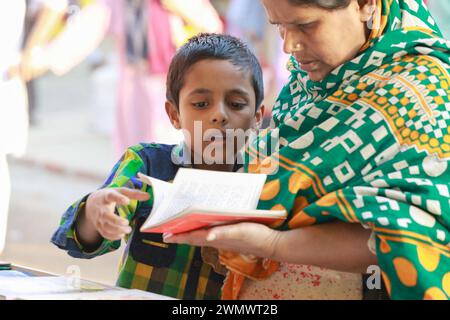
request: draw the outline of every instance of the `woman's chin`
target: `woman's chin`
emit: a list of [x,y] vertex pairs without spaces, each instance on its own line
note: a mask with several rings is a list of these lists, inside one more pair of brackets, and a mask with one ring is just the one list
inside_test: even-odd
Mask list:
[[308,75],[311,80],[315,82],[318,82],[324,80],[326,76],[326,74],[325,74],[319,70],[314,70],[316,71],[312,71],[308,72]]
[[314,69],[308,70],[304,70],[307,72],[310,79],[315,82],[319,82],[325,79],[325,78],[335,69],[326,64],[320,63],[322,64],[316,65]]

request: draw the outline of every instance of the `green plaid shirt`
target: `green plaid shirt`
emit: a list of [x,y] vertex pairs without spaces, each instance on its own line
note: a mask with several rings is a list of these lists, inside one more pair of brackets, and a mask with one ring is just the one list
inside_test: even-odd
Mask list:
[[[201,254],[201,248],[187,245],[168,244],[164,243],[160,234],[146,234],[139,232],[140,226],[149,215],[152,205],[152,197],[147,202],[132,201],[126,206],[119,207],[115,212],[119,215],[128,219],[133,231],[125,240],[127,245],[119,267],[119,273],[117,285],[121,287],[139,289],[181,299],[220,299],[222,285],[224,277],[216,272],[209,264],[203,262]],[[138,172],[166,181],[171,181],[180,167],[185,165],[181,146],[173,146],[158,144],[142,144],[129,148],[113,169],[111,174],[101,188],[131,187],[152,193],[151,189],[146,185],[137,185],[135,178]],[[120,247],[121,241],[109,241],[104,239],[99,248],[92,252],[86,251],[76,238],[75,224],[78,213],[85,207],[87,195],[70,207],[63,215],[59,226],[50,241],[60,248],[67,251],[73,257],[89,259],[115,250]]]

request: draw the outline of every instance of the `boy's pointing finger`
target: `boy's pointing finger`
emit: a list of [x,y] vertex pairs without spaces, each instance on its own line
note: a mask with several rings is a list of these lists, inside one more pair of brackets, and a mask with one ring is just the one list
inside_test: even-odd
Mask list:
[[104,198],[106,203],[115,203],[119,205],[128,205],[129,203],[129,198],[121,193],[118,189],[109,189]]
[[117,188],[116,190],[121,194],[132,200],[145,201],[149,199],[150,197],[150,195],[148,193],[138,190],[127,188]]

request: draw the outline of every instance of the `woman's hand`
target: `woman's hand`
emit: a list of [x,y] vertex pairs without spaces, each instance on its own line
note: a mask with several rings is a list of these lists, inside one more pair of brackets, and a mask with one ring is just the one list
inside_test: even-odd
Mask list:
[[255,223],[239,223],[237,224],[215,227],[208,229],[204,229],[175,235],[165,234],[164,241],[168,243],[183,243],[198,246],[206,246],[233,251],[246,254],[250,254],[258,257],[269,258],[273,256],[278,241],[280,236],[280,231],[274,230],[264,225]]
[[164,242],[185,243],[198,246],[208,246],[237,252],[288,263],[311,265],[345,272],[366,273],[368,266],[377,264],[376,255],[372,254],[366,245],[372,231],[364,229],[361,225],[337,221],[324,224],[313,225],[291,230],[283,231],[274,230],[264,225],[253,223],[242,223],[231,225],[215,227],[207,230],[200,230],[172,236],[165,235]]

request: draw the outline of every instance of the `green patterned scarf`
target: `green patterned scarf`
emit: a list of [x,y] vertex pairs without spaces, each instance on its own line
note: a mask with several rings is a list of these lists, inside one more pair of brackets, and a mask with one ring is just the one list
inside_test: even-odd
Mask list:
[[[259,204],[259,209],[284,208],[288,213],[288,221],[278,228],[284,230],[329,222],[337,219],[352,223],[359,223],[372,230],[375,238],[376,252],[383,279],[391,299],[448,299],[450,295],[450,169],[449,165],[450,153],[450,43],[443,39],[428,11],[421,1],[405,0],[378,0],[378,11],[370,41],[357,57],[334,70],[321,82],[312,82],[292,58],[289,63],[291,74],[290,82],[284,87],[273,109],[273,125],[280,130],[267,130],[247,150],[250,161],[245,171],[270,173]],[[228,263],[229,268],[234,271],[227,280],[228,285],[240,290],[236,277],[243,276],[252,277],[256,271],[249,272],[239,263]],[[273,135],[279,135],[279,149],[265,158]]]

